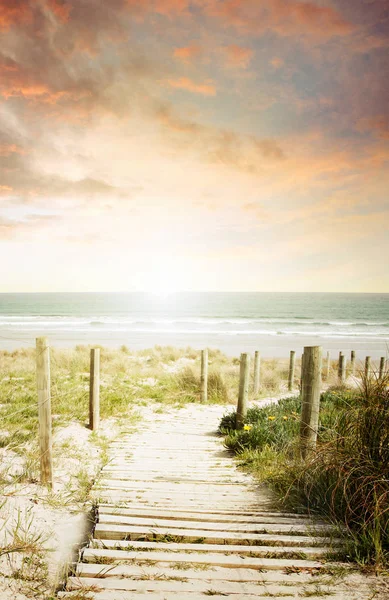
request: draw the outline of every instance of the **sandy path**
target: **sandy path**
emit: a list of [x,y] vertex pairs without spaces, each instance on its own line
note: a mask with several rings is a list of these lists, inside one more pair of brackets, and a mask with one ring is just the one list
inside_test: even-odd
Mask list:
[[275,509],[270,492],[236,469],[234,461],[215,434],[220,418],[226,411],[225,407],[190,405],[183,409],[172,409],[162,414],[156,414],[139,432],[111,444],[110,459],[93,490],[98,502],[98,520],[91,543],[83,552],[65,591],[58,595],[63,598],[93,598],[97,600],[162,599],[198,599],[213,596],[216,600],[229,597],[235,600],[249,599],[300,597],[361,600],[372,596],[368,580],[355,573],[338,578],[341,568],[324,563],[324,555],[328,551],[327,526],[303,516],[281,513]]

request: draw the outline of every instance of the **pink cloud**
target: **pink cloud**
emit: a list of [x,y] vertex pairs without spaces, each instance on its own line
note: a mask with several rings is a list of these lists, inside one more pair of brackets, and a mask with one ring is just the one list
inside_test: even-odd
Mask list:
[[168,84],[173,88],[177,89],[181,89],[189,92],[206,96],[216,96],[216,89],[215,85],[211,82],[203,83],[199,84],[186,77],[182,77],[174,80],[168,80]]
[[270,63],[275,69],[279,69],[283,67],[285,63],[284,64],[284,60],[278,57],[274,57],[270,62]]
[[72,8],[69,3],[64,0],[47,0],[47,6],[56,17],[65,24],[69,19],[70,13]]
[[15,24],[24,24],[32,22],[33,16],[33,11],[30,4],[24,0],[0,0],[0,29],[7,30],[11,26]]
[[379,115],[372,117],[365,117],[360,119],[357,124],[357,129],[362,132],[372,131],[377,134],[380,138],[389,139],[389,117],[385,115]]
[[14,154],[20,154],[22,155],[26,153],[24,149],[19,146],[15,144],[0,144],[0,156],[6,157],[11,155]]
[[258,35],[270,29],[283,36],[296,35],[314,35],[321,38],[329,38],[335,35],[347,35],[354,29],[353,25],[344,19],[340,12],[331,7],[319,6],[311,2],[306,2],[279,0],[271,0],[264,2],[257,0],[209,0],[205,7],[205,12],[212,17],[218,18],[225,27],[233,27],[243,34],[249,34]]
[[199,45],[193,43],[193,44],[189,45],[185,47],[179,47],[175,48],[173,53],[174,57],[180,60],[185,63],[189,63],[191,62],[202,54],[202,49]]
[[228,67],[239,68],[246,69],[249,65],[254,54],[252,49],[240,46],[234,44],[224,47],[223,50],[226,56],[226,63]]
[[175,16],[187,13],[189,8],[189,0],[126,0],[126,5],[139,15],[144,15],[148,13],[155,13],[166,16]]

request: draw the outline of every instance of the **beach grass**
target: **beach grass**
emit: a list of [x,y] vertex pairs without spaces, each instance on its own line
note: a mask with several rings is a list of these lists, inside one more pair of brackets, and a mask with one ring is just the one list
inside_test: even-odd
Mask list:
[[328,519],[344,537],[345,545],[340,558],[347,560],[352,560],[364,566],[372,566],[378,570],[387,569],[389,565],[389,373],[380,378],[374,373],[368,377],[362,377],[359,387],[340,386],[329,388],[321,397],[317,448],[305,462],[301,459],[299,439],[301,406],[301,397],[284,398],[274,405],[249,408],[243,430],[235,430],[235,411],[224,416],[220,424],[220,431],[225,437],[225,445],[238,455],[239,464],[246,470],[254,474],[259,481],[269,484],[276,492],[281,506],[285,509],[316,514]]

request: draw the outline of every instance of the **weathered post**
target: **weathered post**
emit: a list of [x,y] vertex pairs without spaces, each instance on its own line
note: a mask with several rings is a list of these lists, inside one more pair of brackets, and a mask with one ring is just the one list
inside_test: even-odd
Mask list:
[[100,349],[96,348],[91,350],[90,355],[90,379],[89,402],[89,426],[92,431],[98,431],[100,419]]
[[302,393],[303,379],[304,361],[304,352],[301,357],[301,363],[300,380],[300,393]]
[[344,353],[340,353],[339,359],[338,374],[339,383],[343,385],[346,379],[346,357],[342,354]]
[[339,354],[338,365],[338,377],[340,380],[340,372],[341,362],[341,358],[343,355],[343,354],[340,350]]
[[330,353],[328,350],[327,353],[326,366],[326,370],[325,377],[326,381],[328,381],[330,372]]
[[37,384],[38,407],[39,429],[40,463],[40,483],[46,485],[51,488],[53,487],[52,453],[51,405],[50,384],[50,354],[47,337],[40,337],[36,339],[36,362]]
[[253,391],[255,396],[259,393],[260,385],[260,364],[261,360],[260,353],[259,351],[255,351],[254,360],[254,387]]
[[201,351],[201,402],[206,403],[208,399],[208,350],[206,349]]
[[350,374],[352,377],[355,373],[355,366],[356,354],[354,350],[351,351],[350,368]]
[[296,352],[294,351],[290,351],[289,375],[288,378],[288,391],[292,391],[293,387],[295,372],[295,358]]
[[385,357],[381,357],[380,359],[379,372],[379,379],[382,379],[384,375],[385,367]]
[[368,378],[370,377],[371,369],[371,358],[370,356],[366,356],[365,361],[365,377]]
[[313,347],[304,347],[302,398],[302,408],[300,434],[302,459],[306,457],[310,450],[314,449],[316,445],[318,426],[320,400],[321,382],[322,356],[322,347],[317,346]]
[[237,406],[236,421],[236,429],[242,429],[247,412],[248,398],[249,381],[250,367],[250,356],[246,353],[242,353],[240,359],[240,372],[239,393]]

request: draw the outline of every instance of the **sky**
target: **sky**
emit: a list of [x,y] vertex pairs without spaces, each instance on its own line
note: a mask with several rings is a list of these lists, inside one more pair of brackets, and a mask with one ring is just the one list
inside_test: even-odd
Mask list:
[[388,292],[389,152],[389,13],[387,0],[0,0],[0,292],[91,291],[270,291]]

